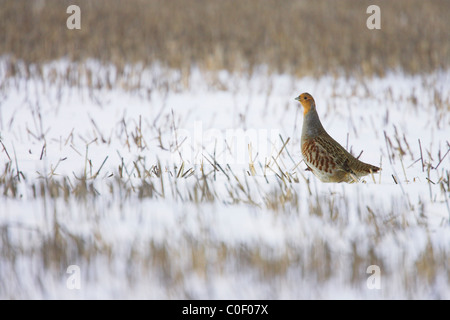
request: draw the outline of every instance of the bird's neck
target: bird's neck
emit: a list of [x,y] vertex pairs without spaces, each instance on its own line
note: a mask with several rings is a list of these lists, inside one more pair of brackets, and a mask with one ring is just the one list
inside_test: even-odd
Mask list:
[[316,110],[315,106],[312,106],[308,113],[304,115],[303,125],[302,130],[302,136],[305,137],[313,137],[325,132],[325,130],[322,125]]

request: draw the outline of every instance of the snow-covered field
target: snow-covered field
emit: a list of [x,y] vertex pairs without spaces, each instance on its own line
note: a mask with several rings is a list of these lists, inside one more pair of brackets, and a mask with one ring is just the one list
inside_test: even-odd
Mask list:
[[[251,76],[195,70],[183,74],[158,66],[147,70],[135,65],[126,67],[125,76],[117,77],[114,67],[101,65],[93,61],[78,65],[64,61],[51,62],[40,72],[17,65],[13,77],[6,57],[0,64],[0,298],[83,298],[111,298],[278,299],[323,298],[353,299],[406,298],[450,299],[450,272],[449,179],[450,71],[410,77],[397,71],[380,78],[323,77],[298,79],[285,75],[268,75],[262,67]],[[304,91],[314,96],[323,125],[334,138],[366,162],[382,167],[382,172],[355,184],[323,184],[306,170],[300,154],[301,108],[294,98]]]

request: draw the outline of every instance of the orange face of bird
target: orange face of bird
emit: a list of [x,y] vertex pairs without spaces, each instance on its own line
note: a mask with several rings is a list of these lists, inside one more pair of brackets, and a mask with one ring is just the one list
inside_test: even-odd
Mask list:
[[306,115],[310,110],[315,103],[313,97],[308,93],[302,93],[301,95],[294,99],[301,103],[304,109],[304,115]]

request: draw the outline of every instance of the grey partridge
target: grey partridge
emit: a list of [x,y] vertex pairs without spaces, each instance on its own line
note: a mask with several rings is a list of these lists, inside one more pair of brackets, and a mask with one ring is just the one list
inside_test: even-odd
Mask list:
[[357,159],[347,151],[324,130],[318,115],[314,98],[308,93],[303,93],[296,98],[302,105],[304,110],[304,116],[301,139],[301,149],[304,161],[313,174],[323,182],[346,182],[350,183],[357,182],[362,177],[369,174],[378,172],[380,168],[363,162]]

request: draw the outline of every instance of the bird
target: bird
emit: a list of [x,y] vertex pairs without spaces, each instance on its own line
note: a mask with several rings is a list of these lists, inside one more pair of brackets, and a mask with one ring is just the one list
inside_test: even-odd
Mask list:
[[379,167],[362,162],[353,156],[327,133],[322,125],[317,112],[314,98],[310,94],[305,92],[294,99],[299,101],[303,107],[304,111],[304,115],[301,139],[301,150],[304,161],[311,172],[321,181],[327,183],[339,183],[344,182],[351,183],[358,182],[360,178],[369,174],[375,173],[381,170]]

